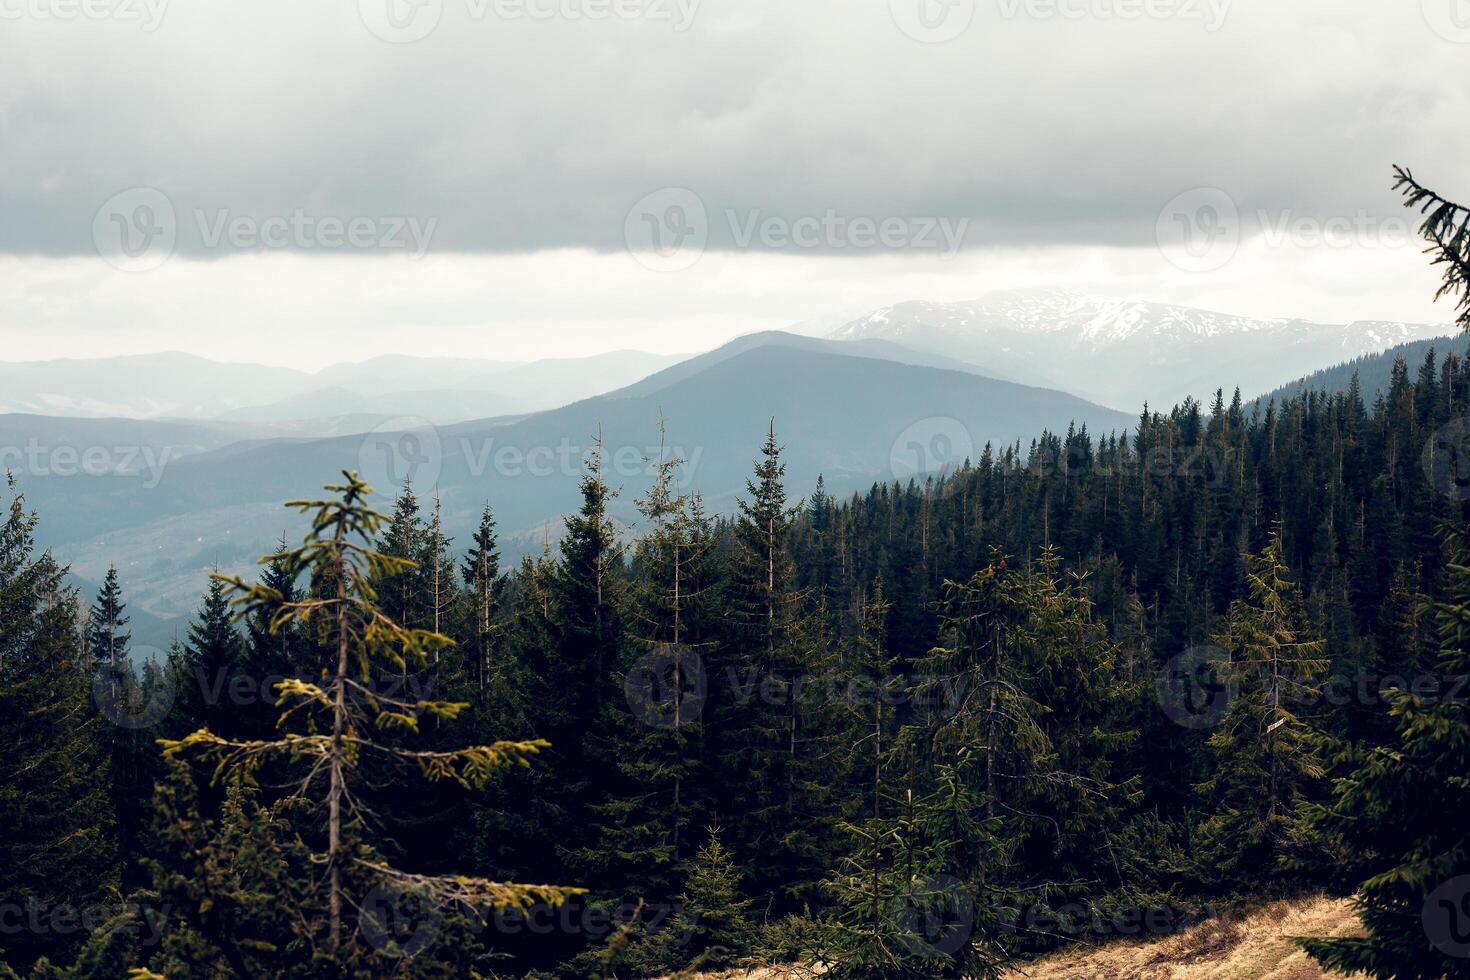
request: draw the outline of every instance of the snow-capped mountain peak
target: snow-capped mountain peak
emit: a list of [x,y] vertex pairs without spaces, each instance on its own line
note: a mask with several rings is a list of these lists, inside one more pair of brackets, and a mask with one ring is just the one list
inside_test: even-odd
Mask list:
[[1293,318],[1259,318],[1147,301],[1097,297],[1060,289],[994,291],[972,301],[952,303],[912,301],[888,306],[843,324],[829,335],[835,339],[882,339],[974,363],[1009,379],[1062,388],[1118,407],[1199,395],[1198,385],[1239,384],[1245,394],[1259,393],[1323,367],[1409,341],[1453,334],[1451,325],[1364,321],[1331,325]]

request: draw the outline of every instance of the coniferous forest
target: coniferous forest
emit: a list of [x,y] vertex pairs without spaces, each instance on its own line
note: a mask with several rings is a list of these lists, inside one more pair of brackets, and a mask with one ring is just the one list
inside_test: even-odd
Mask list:
[[[1470,368],[1460,344],[1394,367],[1385,389],[1307,390],[1247,406],[1238,393],[1142,412],[1128,434],[1040,433],[1028,445],[988,446],[957,471],[838,499],[821,488],[799,500],[786,487],[780,420],[750,435],[753,467],[735,513],[714,515],[666,454],[630,528],[611,520],[612,486],[596,450],[585,460],[581,506],[543,551],[513,562],[501,555],[492,499],[470,541],[447,537],[430,487],[367,487],[354,473],[330,474],[289,506],[310,518],[310,533],[263,558],[257,578],[204,580],[194,625],[161,662],[130,657],[127,576],[113,571],[95,596],[79,596],[35,540],[39,521],[14,477],[0,537],[0,818],[8,897],[0,944],[7,975],[47,977],[660,977],[772,962],[823,970],[828,978],[984,978],[1066,944],[1172,931],[1283,896],[1319,892],[1355,897],[1362,935],[1302,940],[1325,967],[1379,977],[1470,977],[1470,495],[1463,478]],[[1467,216],[1402,175],[1453,296],[1467,283]]]

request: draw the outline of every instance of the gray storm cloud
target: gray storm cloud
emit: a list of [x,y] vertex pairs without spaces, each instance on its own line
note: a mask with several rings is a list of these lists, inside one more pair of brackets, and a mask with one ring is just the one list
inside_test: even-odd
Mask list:
[[[243,251],[520,252],[574,246],[606,251],[698,233],[711,250],[852,252],[936,246],[1022,244],[1140,245],[1152,241],[1161,207],[1191,187],[1223,188],[1246,215],[1337,217],[1397,213],[1387,176],[1392,162],[1411,164],[1425,179],[1461,180],[1470,143],[1470,27],[1459,33],[1451,0],[1284,3],[1276,0],[350,0],[325,5],[275,0],[226,5],[186,0],[0,0],[0,251],[54,256],[95,254],[99,236],[151,235],[169,221],[174,252],[202,256]],[[692,207],[660,205],[667,188],[694,195]],[[127,193],[125,211],[107,214],[107,202]],[[140,211],[137,189],[161,195]]]

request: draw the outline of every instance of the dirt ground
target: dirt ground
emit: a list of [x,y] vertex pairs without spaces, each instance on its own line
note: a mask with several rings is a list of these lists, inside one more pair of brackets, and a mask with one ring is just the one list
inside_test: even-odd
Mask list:
[[[1175,935],[1142,942],[1122,940],[1097,947],[1064,952],[1012,968],[1002,975],[1007,980],[1316,980],[1327,977],[1292,941],[1294,937],[1335,937],[1357,933],[1360,928],[1347,900],[1318,897],[1272,904],[1235,919],[1206,921]],[[774,967],[753,971],[701,975],[700,980],[809,980],[820,975],[807,967]]]
[[1361,930],[1347,900],[1319,898],[1273,903],[1232,922],[1207,921],[1178,934],[1144,943],[1121,941],[1090,950],[1061,953],[1007,972],[1005,980],[1081,980],[1316,980],[1327,976],[1292,941],[1293,937],[1337,937],[1356,933]]

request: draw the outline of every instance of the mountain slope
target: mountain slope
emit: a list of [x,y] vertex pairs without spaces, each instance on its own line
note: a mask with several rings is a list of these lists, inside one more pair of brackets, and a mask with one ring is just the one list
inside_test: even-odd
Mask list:
[[900,303],[845,324],[830,335],[836,340],[883,339],[970,362],[992,376],[1060,388],[1130,412],[1147,402],[1168,407],[1188,397],[1205,399],[1217,388],[1239,386],[1248,397],[1287,382],[1323,365],[1385,349],[1390,345],[1447,333],[1446,326],[1362,321],[1346,324],[1322,324],[1296,319],[1258,319],[1162,304],[1093,298],[1056,290],[996,292],[969,303]]
[[484,416],[538,411],[621,387],[680,360],[682,356],[622,350],[578,358],[550,358],[527,363],[455,358],[393,356],[333,365],[315,373],[251,364],[222,363],[178,352],[85,360],[0,363],[0,412],[76,417],[181,418],[288,424],[309,433],[326,434],[347,429],[349,416],[357,418],[365,429],[394,416],[418,416],[439,424]]
[[1366,355],[1315,372],[1260,396],[1257,400],[1262,405],[1273,400],[1278,402],[1297,392],[1314,390],[1334,393],[1347,390],[1356,373],[1364,402],[1370,404],[1378,394],[1387,391],[1394,362],[1400,358],[1404,360],[1412,378],[1430,350],[1434,350],[1439,361],[1448,353],[1454,351],[1463,361],[1468,355],[1466,337],[1445,336],[1416,341],[1391,347],[1381,353]]
[[247,404],[273,401],[300,393],[311,384],[311,376],[305,372],[251,364],[222,363],[177,352],[95,359],[64,359],[36,362],[0,362],[0,412],[27,413],[56,416],[156,418],[166,416],[204,419]]
[[576,508],[582,458],[601,428],[609,481],[624,488],[615,513],[630,524],[637,517],[632,503],[646,486],[663,416],[671,449],[688,462],[688,485],[703,492],[712,510],[728,511],[741,490],[772,415],[784,446],[793,496],[800,497],[822,473],[837,494],[866,488],[871,482],[959,465],[987,442],[1027,441],[1044,429],[1063,430],[1074,421],[1096,432],[1125,429],[1130,418],[1060,392],[1022,386],[965,373],[769,344],[756,345],[643,393],[624,390],[527,417],[317,440],[274,440],[226,446],[175,460],[151,487],[141,480],[82,476],[72,479],[22,476],[31,502],[43,512],[45,541],[89,579],[97,576],[104,555],[115,559],[141,605],[165,616],[192,610],[205,570],[217,560],[229,570],[252,573],[254,559],[285,533],[296,535],[301,523],[281,507],[283,500],[307,494],[345,469],[360,469],[384,496],[412,475],[422,498],[439,489],[448,533],[465,538],[488,499],[513,552],[557,531],[559,516]]

